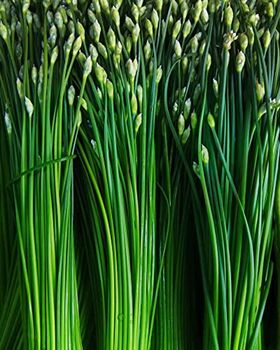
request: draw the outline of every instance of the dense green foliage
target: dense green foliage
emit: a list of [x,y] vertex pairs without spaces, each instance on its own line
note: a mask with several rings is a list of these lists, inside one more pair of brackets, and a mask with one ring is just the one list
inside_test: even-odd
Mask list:
[[[195,0],[149,1],[109,0],[5,0],[0,2],[0,157],[0,349],[105,349],[109,350],[190,349],[220,350],[280,349],[280,213],[279,137],[280,79],[280,2],[264,0],[249,1]],[[267,308],[267,299],[276,311],[276,319],[271,320]]]

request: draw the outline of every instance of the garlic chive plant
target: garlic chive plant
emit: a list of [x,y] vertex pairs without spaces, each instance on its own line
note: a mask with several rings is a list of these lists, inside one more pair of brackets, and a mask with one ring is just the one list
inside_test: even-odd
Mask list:
[[[110,350],[189,349],[249,349],[254,350],[269,349],[269,339],[264,320],[267,299],[280,310],[279,160],[280,55],[279,32],[280,5],[277,1],[185,0],[162,1],[124,0],[1,0],[0,5],[0,215],[0,349],[72,349],[93,348]],[[279,346],[276,339],[271,348]]]

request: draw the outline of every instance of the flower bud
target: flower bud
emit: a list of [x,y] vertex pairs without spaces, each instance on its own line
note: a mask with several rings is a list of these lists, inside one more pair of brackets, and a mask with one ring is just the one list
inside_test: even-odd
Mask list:
[[35,85],[37,81],[37,70],[36,66],[33,65],[31,73],[31,76],[33,84]]
[[192,112],[191,115],[190,120],[191,118],[191,126],[193,130],[195,130],[197,125],[197,116],[195,112]]
[[189,98],[185,101],[184,105],[183,116],[184,114],[184,119],[187,120],[191,109],[191,99]]
[[262,39],[265,50],[266,49],[269,47],[271,39],[271,35],[269,29],[267,29],[263,35]]
[[202,10],[202,2],[201,0],[197,0],[195,4],[194,8],[192,12],[193,17],[194,21],[194,23],[197,23],[200,17]]
[[161,12],[162,11],[163,1],[164,0],[155,0],[155,7],[157,11]]
[[240,46],[242,51],[245,52],[249,42],[248,43],[248,38],[246,34],[245,33],[241,33],[239,36],[239,40]]
[[108,54],[105,46],[100,42],[98,42],[97,47],[98,51],[102,57],[106,60],[107,60],[108,56]]
[[132,47],[132,38],[129,34],[126,38],[125,45],[126,45],[126,49],[128,53],[129,54],[130,54]]
[[138,23],[137,22],[133,29],[132,34],[132,40],[134,44],[136,44],[138,40],[140,32],[140,27]]
[[140,109],[141,111],[143,99],[143,89],[141,85],[138,85],[137,88],[137,96],[139,103]]
[[201,85],[198,83],[196,86],[195,91],[194,89],[193,99],[195,106],[201,93]]
[[135,78],[137,70],[136,66],[131,59],[129,59],[126,64],[126,66],[128,74],[129,77],[131,82],[133,82]]
[[181,57],[182,53],[182,48],[178,40],[175,41],[174,50],[175,54],[177,58]]
[[183,133],[185,128],[185,120],[182,113],[181,113],[178,118],[178,133],[180,137]]
[[70,107],[72,107],[74,102],[75,94],[75,89],[73,85],[71,85],[68,90],[67,93],[68,103]]
[[17,77],[16,83],[18,94],[21,99],[23,98],[23,85],[20,79],[18,78]]
[[157,28],[158,30],[159,17],[157,12],[154,8],[151,15],[151,21],[156,32]]
[[194,35],[191,39],[190,41],[191,51],[193,54],[197,52],[199,43],[198,44],[198,39],[196,35]]
[[161,80],[163,71],[162,72],[162,68],[160,65],[157,69],[156,74],[156,83],[159,84],[160,80]]
[[90,54],[93,62],[94,64],[97,60],[98,56],[98,52],[95,46],[91,44],[90,43],[89,50]]
[[202,146],[201,153],[202,161],[206,166],[209,162],[209,153],[207,148],[203,145]]
[[209,15],[207,10],[208,9],[204,8],[201,13],[201,20],[204,25],[208,23],[209,19]]
[[32,103],[28,97],[27,99],[26,95],[24,99],[26,110],[27,112],[29,117],[32,117],[32,115],[34,111],[34,107]]
[[131,100],[131,110],[133,115],[136,115],[138,107],[137,103],[137,99],[134,93],[132,93]]
[[211,55],[208,53],[207,57],[206,68],[208,72],[211,66],[212,60],[212,59]]
[[145,22],[145,27],[149,36],[152,38],[153,38],[153,27],[151,21],[148,19],[146,19]]
[[247,29],[247,34],[250,47],[251,46],[253,46],[254,42],[254,32],[251,26],[248,26]]
[[95,42],[98,43],[100,39],[101,29],[101,27],[97,19],[91,27],[92,31],[92,35]]
[[213,78],[213,89],[215,97],[218,98],[219,94],[219,89],[217,80]]
[[5,124],[8,135],[10,135],[12,132],[12,125],[11,120],[9,116],[8,112],[5,112],[4,117]]
[[117,8],[113,6],[111,11],[112,19],[116,26],[119,27],[120,25],[120,17],[119,12]]
[[135,133],[137,134],[140,127],[142,123],[142,113],[141,113],[137,115],[135,119]]
[[189,125],[184,131],[182,135],[181,140],[182,144],[186,144],[186,143],[189,138],[191,131],[191,129]]
[[179,18],[179,20],[175,22],[172,33],[172,38],[175,40],[180,32],[181,28],[181,21]]
[[100,15],[101,13],[101,8],[99,0],[96,0],[92,2],[93,7],[94,11],[97,15]]
[[140,14],[139,9],[137,5],[133,3],[132,8],[131,6],[131,11],[132,15],[137,23],[138,23]]
[[274,15],[274,9],[273,4],[274,3],[270,2],[266,5],[266,12],[268,16],[268,17],[272,18]]
[[91,73],[92,69],[92,61],[91,56],[88,56],[86,60],[84,65],[83,78],[87,78],[87,76]]
[[183,73],[185,74],[187,72],[188,66],[188,57],[185,55],[182,59],[182,65]]
[[210,113],[209,113],[207,118],[208,124],[212,129],[215,128],[215,121],[214,116]]
[[262,101],[265,94],[265,91],[264,86],[257,81],[256,84],[256,89],[257,101],[260,102]]
[[229,28],[231,27],[233,20],[233,11],[230,5],[229,5],[225,8],[224,13],[224,17],[225,25]]
[[107,75],[103,67],[101,66],[97,63],[96,63],[94,67],[94,71],[97,79],[101,85],[103,85],[107,77]]
[[150,61],[149,60],[151,56],[151,46],[148,40],[147,40],[145,45],[144,48],[144,56],[146,61]]
[[116,46],[116,37],[114,32],[111,27],[110,27],[107,34],[107,38],[108,46],[111,51],[114,51]]
[[1,20],[0,23],[0,35],[6,43],[8,36],[8,31],[6,27],[2,22]]
[[114,88],[112,83],[108,78],[106,81],[106,86],[108,95],[110,100],[113,100],[114,94]]
[[233,20],[232,28],[235,33],[237,33],[239,31],[240,23],[240,22],[237,16],[235,16]]
[[134,24],[130,17],[126,16],[125,19],[125,24],[129,31],[132,32],[133,28],[134,28]]
[[245,63],[245,59],[246,59],[244,54],[241,50],[237,55],[236,60],[236,71],[239,73],[241,73],[243,69]]
[[73,45],[73,49],[72,53],[73,57],[75,57],[80,49],[82,45],[82,39],[79,35],[79,37],[77,37]]
[[189,34],[191,30],[191,24],[190,20],[187,20],[184,25],[182,30],[183,38],[183,39],[187,39],[186,38]]
[[51,59],[50,61],[51,65],[55,65],[54,64],[56,61],[57,60],[59,51],[58,50],[58,46],[55,46],[53,50],[51,55]]

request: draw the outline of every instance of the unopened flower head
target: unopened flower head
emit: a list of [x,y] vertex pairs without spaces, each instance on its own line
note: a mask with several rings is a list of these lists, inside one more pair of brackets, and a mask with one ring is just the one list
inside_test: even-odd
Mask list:
[[120,17],[119,12],[117,8],[113,6],[111,10],[112,19],[116,26],[119,27],[120,25]]
[[74,102],[75,94],[75,89],[73,85],[71,85],[68,90],[67,93],[68,102],[70,107],[72,107]]
[[239,73],[241,73],[245,64],[245,59],[246,59],[244,54],[241,50],[237,55],[236,60],[236,71]]
[[189,138],[191,131],[191,129],[189,125],[184,131],[181,137],[182,144],[186,144],[186,143]]
[[177,39],[175,42],[174,49],[175,54],[177,58],[181,57],[182,53],[182,48],[180,43]]
[[24,100],[27,113],[28,113],[29,117],[31,117],[34,111],[34,107],[31,101],[30,100],[30,99],[25,96]]
[[159,17],[157,12],[154,8],[151,15],[151,20],[154,28],[155,30],[156,31],[158,27],[159,21]]
[[180,137],[183,133],[185,128],[185,119],[182,113],[181,112],[178,118],[178,133]]
[[172,38],[175,40],[180,32],[182,24],[181,26],[181,21],[179,18],[179,20],[175,22],[172,33]]
[[88,56],[86,60],[84,65],[83,78],[85,78],[91,73],[92,67],[92,61],[91,56]]

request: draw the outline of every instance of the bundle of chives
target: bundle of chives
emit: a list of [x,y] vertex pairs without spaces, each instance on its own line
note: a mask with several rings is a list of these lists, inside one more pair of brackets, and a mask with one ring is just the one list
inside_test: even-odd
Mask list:
[[[76,8],[63,6],[57,8],[57,4],[45,1],[41,4],[36,4],[34,13],[29,1],[15,4],[8,1],[1,4],[1,13],[0,32],[2,39],[0,44],[1,66],[1,114],[5,113],[6,129],[6,138],[9,145],[10,166],[9,171],[10,181],[9,185],[13,193],[13,204],[15,212],[20,278],[18,285],[20,296],[23,337],[23,348],[34,349],[46,348],[51,349],[78,349],[82,347],[79,320],[76,271],[74,251],[73,210],[73,175],[72,156],[80,121],[80,111],[83,91],[75,104],[70,93],[67,100],[67,87],[70,82],[71,73],[78,51],[82,44],[82,36],[76,36],[73,28],[74,22],[70,20]],[[82,78],[85,85],[88,70],[87,64]],[[7,348],[7,344],[2,345]]]
[[[194,170],[200,181],[205,203],[198,204],[199,192],[194,190],[194,204],[196,209],[204,207],[207,219],[196,217],[205,299],[205,315],[203,348],[228,349],[262,348],[263,341],[261,327],[261,323],[272,275],[271,252],[274,233],[272,218],[279,161],[279,124],[277,120],[279,92],[278,79],[278,64],[279,34],[275,31],[278,25],[280,9],[276,6],[275,13],[271,15],[265,13],[260,19],[258,13],[262,5],[250,6],[240,2],[233,10],[229,5],[222,6],[219,4],[210,9],[210,25],[205,35],[206,44],[203,56],[200,83],[201,92],[199,102],[192,115],[193,127],[197,131],[193,133],[194,147],[198,155],[198,164],[194,163]],[[249,92],[245,97],[241,95],[244,88]],[[209,66],[209,58],[213,59],[213,64]],[[239,34],[239,44],[234,43]],[[211,78],[215,79],[212,89]],[[245,64],[245,51],[248,58]]]

